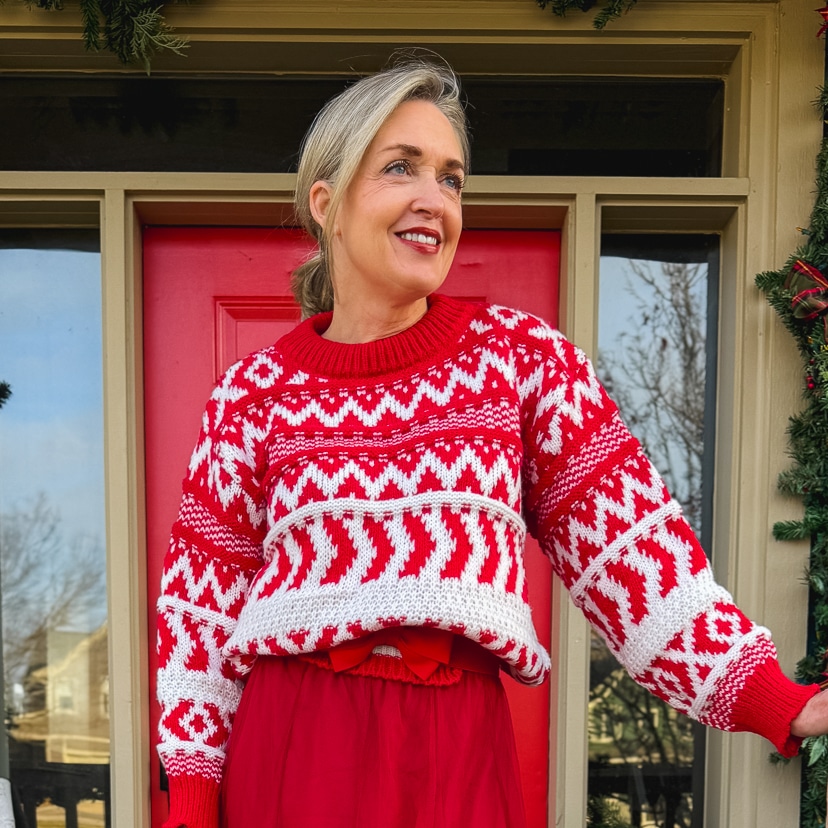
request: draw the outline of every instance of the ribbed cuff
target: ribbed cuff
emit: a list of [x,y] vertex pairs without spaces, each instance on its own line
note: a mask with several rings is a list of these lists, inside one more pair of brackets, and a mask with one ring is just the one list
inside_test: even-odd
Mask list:
[[809,699],[819,692],[819,684],[803,685],[794,683],[783,674],[777,660],[773,657],[762,663],[747,681],[734,706],[733,713],[734,730],[755,732],[773,743],[779,753],[788,758],[795,756],[798,752],[802,739],[791,735],[791,723],[795,719]]
[[218,810],[219,794],[219,785],[215,782],[202,777],[188,776],[171,776],[169,780],[170,814],[161,828],[218,828],[219,816]]

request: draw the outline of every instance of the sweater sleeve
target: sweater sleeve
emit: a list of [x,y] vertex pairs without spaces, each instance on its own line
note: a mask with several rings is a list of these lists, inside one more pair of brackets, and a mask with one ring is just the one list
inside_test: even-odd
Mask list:
[[819,687],[795,685],[782,674],[769,632],[751,622],[734,603],[729,593],[715,582],[707,557],[665,485],[620,417],[585,355],[541,322],[528,331],[520,364],[524,438],[524,508],[529,529],[538,539],[573,600],[634,680],[674,707],[702,723],[727,731],[748,730],[768,738],[784,756],[795,755],[799,743],[790,736],[790,723]]
[[159,668],[156,691],[161,708],[158,751],[169,779],[170,813],[164,828],[215,828],[218,824],[218,794],[226,745],[241,692],[244,664],[231,664],[221,656],[221,649],[232,633],[253,576],[260,567],[265,518],[261,492],[258,453],[240,414],[232,370],[215,390],[205,410],[201,432],[183,484],[183,496],[164,562],[157,618]]

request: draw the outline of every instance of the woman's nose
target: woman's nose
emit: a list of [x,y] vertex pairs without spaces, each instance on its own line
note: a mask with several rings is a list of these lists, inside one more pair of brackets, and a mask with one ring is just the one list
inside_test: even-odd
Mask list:
[[445,208],[444,195],[441,190],[441,185],[434,175],[424,171],[416,178],[416,191],[412,206],[415,211],[422,211],[438,217],[443,213]]

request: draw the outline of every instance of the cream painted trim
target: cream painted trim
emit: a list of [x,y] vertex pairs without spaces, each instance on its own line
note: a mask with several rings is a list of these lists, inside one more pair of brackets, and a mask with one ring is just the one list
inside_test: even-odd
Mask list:
[[131,220],[123,190],[107,190],[103,207],[102,238],[104,346],[104,394],[105,464],[107,508],[107,535],[111,734],[112,813],[114,826],[149,825],[149,694],[147,658],[146,551],[143,486],[143,432],[140,373],[137,356],[140,352],[140,304],[134,277],[139,247],[134,246],[137,229]]
[[[100,195],[106,189],[126,190],[136,202],[151,201],[160,193],[165,202],[186,200],[236,202],[282,202],[292,200],[295,175],[287,173],[260,174],[254,173],[13,172],[0,172],[0,199],[30,202],[42,192],[43,198],[51,201]],[[490,202],[499,203],[512,196],[524,202],[533,195],[548,199],[552,193],[557,200],[579,193],[600,193],[604,196],[650,196],[665,199],[679,198],[698,199],[743,198],[751,192],[751,181],[747,178],[667,178],[471,175],[463,193],[464,209],[470,204]]]
[[[590,14],[572,14],[561,20],[529,0],[478,0],[471,15],[468,3],[427,0],[414,5],[402,0],[384,0],[381,15],[371,0],[354,0],[338,5],[322,0],[276,4],[269,0],[248,0],[243,3],[222,0],[166,7],[167,20],[191,41],[186,58],[162,55],[154,61],[154,72],[190,73],[215,70],[288,74],[341,73],[374,70],[385,62],[390,47],[428,47],[442,53],[460,72],[509,73],[618,74],[634,63],[636,73],[717,76],[726,74],[735,54],[774,14],[773,4],[758,2],[699,2],[695,0],[649,0],[646,11],[626,15],[596,37]],[[81,17],[76,7],[49,14],[8,4],[0,20],[0,41],[13,40],[13,48],[0,48],[1,67],[6,71],[78,71],[141,72],[140,68],[124,69],[110,54],[85,52],[80,39]],[[487,45],[485,51],[468,47],[483,39]],[[308,48],[323,42],[324,50]]]
[[[776,489],[776,475],[789,465],[784,428],[789,415],[801,409],[801,364],[792,340],[752,283],[755,272],[781,266],[801,241],[795,226],[807,224],[813,200],[814,160],[823,126],[810,105],[822,80],[822,45],[813,35],[813,9],[802,3],[785,2],[780,10],[773,50],[755,60],[750,71],[753,81],[750,137],[751,196],[733,256],[739,258],[741,278],[732,296],[739,313],[733,333],[738,360],[732,380],[740,395],[734,400],[732,453],[718,466],[730,469],[731,479],[721,479],[734,511],[717,521],[719,533],[729,524],[731,553],[727,581],[743,608],[773,630],[783,667],[791,676],[795,662],[803,655],[807,592],[800,576],[808,554],[804,545],[775,543],[769,534],[774,521],[801,515],[801,502],[782,497]],[[798,788],[783,781],[798,770],[769,765],[767,744],[753,736],[739,735],[722,739],[722,797],[714,824],[736,828],[795,824],[790,817],[798,812]],[[763,79],[777,91],[762,104],[757,93]]]
[[[590,660],[590,630],[586,620],[566,594],[561,596],[559,651],[560,675],[558,705],[557,775],[555,789],[554,813],[550,813],[550,823],[563,828],[583,828],[586,822],[588,742],[587,734]],[[595,193],[588,192],[577,195],[564,230],[565,245],[562,251],[561,312],[562,328],[569,338],[592,356],[596,353],[599,263],[600,255],[600,221],[599,208]]]

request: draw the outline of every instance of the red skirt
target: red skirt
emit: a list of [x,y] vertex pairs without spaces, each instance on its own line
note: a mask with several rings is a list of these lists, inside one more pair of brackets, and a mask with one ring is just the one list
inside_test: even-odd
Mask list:
[[505,693],[498,677],[466,671],[457,683],[442,687],[333,672],[297,658],[259,657],[242,695],[228,748],[221,794],[221,828],[444,828],[525,828],[526,824],[512,724]]

